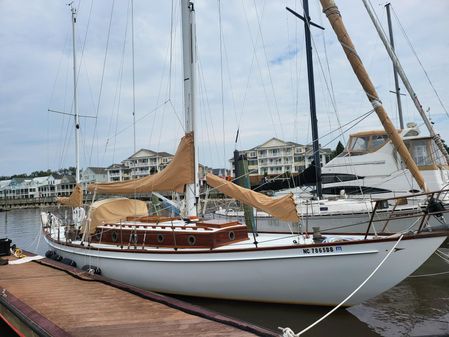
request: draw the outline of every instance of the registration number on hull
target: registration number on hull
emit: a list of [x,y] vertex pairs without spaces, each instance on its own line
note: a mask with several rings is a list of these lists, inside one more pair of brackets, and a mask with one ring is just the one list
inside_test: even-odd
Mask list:
[[323,247],[303,248],[302,250],[303,254],[307,254],[305,255],[312,254],[322,254],[338,252],[342,252],[342,247],[340,246],[330,246],[328,247]]

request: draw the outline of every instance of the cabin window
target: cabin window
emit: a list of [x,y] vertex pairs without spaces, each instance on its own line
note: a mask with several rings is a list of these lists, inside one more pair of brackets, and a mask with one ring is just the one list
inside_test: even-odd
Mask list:
[[370,148],[370,152],[373,152],[377,150],[383,146],[387,141],[388,139],[387,135],[374,135],[371,137]]
[[386,134],[373,134],[375,135],[357,136],[351,136],[347,148],[338,156],[344,156],[349,154],[354,155],[362,155],[368,153],[374,152],[381,148],[382,146],[386,144],[389,139]]
[[193,246],[194,245],[196,244],[196,237],[192,235],[189,235],[188,237],[188,241],[189,245]]
[[430,152],[429,154],[428,144],[427,140],[415,140],[407,142],[407,146],[417,166],[424,166],[433,165],[432,160]]
[[352,152],[361,153],[366,153],[368,149],[368,145],[369,137],[355,137],[351,139],[350,147],[349,148],[349,152],[354,153]]

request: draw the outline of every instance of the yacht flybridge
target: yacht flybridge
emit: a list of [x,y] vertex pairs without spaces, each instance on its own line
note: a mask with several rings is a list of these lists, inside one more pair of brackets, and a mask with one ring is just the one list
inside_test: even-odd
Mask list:
[[[425,192],[422,197],[429,201],[419,213],[394,215],[394,206],[389,215],[390,221],[397,217],[408,223],[408,227],[396,233],[389,231],[389,220],[373,233],[373,222],[377,211],[383,206],[378,202],[374,205],[371,218],[362,234],[329,234],[315,230],[313,236],[304,230],[288,233],[248,233],[246,226],[234,221],[201,220],[196,215],[196,200],[198,196],[197,161],[195,154],[195,90],[194,82],[196,69],[195,14],[193,1],[181,0],[184,73],[183,79],[186,116],[186,132],[173,159],[165,169],[151,176],[122,182],[90,184],[88,188],[94,195],[148,193],[155,191],[185,191],[186,207],[183,218],[150,217],[145,202],[124,198],[113,198],[93,202],[80,226],[65,222],[53,214],[42,213],[43,229],[46,241],[53,250],[51,254],[70,259],[80,265],[94,266],[101,269],[104,275],[142,288],[168,293],[240,300],[323,305],[333,305],[339,303],[365,280],[365,285],[344,304],[349,305],[361,302],[391,288],[416,270],[446,239],[448,232],[444,222],[445,209],[438,200],[442,192]],[[427,190],[425,182],[383,109],[374,88],[361,64],[354,66],[354,62],[361,62],[345,30],[338,9],[332,1],[321,0],[323,8],[344,47],[351,49],[351,55],[347,54],[365,91],[404,161],[423,190]],[[283,221],[302,225],[302,214],[298,213],[297,200],[293,194],[273,198],[241,187],[208,173],[207,184],[232,198],[259,209]],[[74,207],[79,206],[79,189],[63,203]],[[432,225],[428,219],[436,215],[442,220],[438,227]],[[406,197],[389,201],[395,205],[404,204]],[[368,281],[366,277],[376,270],[375,274]]]

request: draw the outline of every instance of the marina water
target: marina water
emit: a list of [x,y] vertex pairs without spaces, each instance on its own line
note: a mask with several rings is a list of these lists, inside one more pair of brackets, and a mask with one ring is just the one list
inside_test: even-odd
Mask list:
[[[395,287],[373,299],[347,309],[341,309],[319,325],[308,332],[304,336],[392,336],[449,336],[449,263],[435,253],[427,262],[410,277]],[[277,331],[278,327],[289,327],[297,333],[328,312],[331,308],[291,305],[283,305],[267,303],[256,303],[176,296],[180,299],[215,311]],[[0,238],[9,237],[19,248],[43,255],[48,248],[40,232],[40,209],[19,209],[0,213]],[[449,249],[441,248],[443,254],[449,255]],[[329,275],[329,286],[332,287],[332,275]]]

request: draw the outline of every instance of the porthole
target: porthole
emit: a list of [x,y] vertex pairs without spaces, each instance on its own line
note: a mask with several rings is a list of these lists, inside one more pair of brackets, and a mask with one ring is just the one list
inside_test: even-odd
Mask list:
[[234,239],[235,241],[235,235],[234,231],[230,231],[228,234],[229,240],[233,241]]
[[113,242],[117,242],[118,240],[118,232],[116,231],[112,231],[111,236]]
[[187,240],[189,244],[190,245],[192,246],[196,244],[196,237],[193,235],[189,235],[187,239]]
[[162,234],[158,234],[157,237],[157,241],[158,243],[162,243],[164,240],[164,235]]

